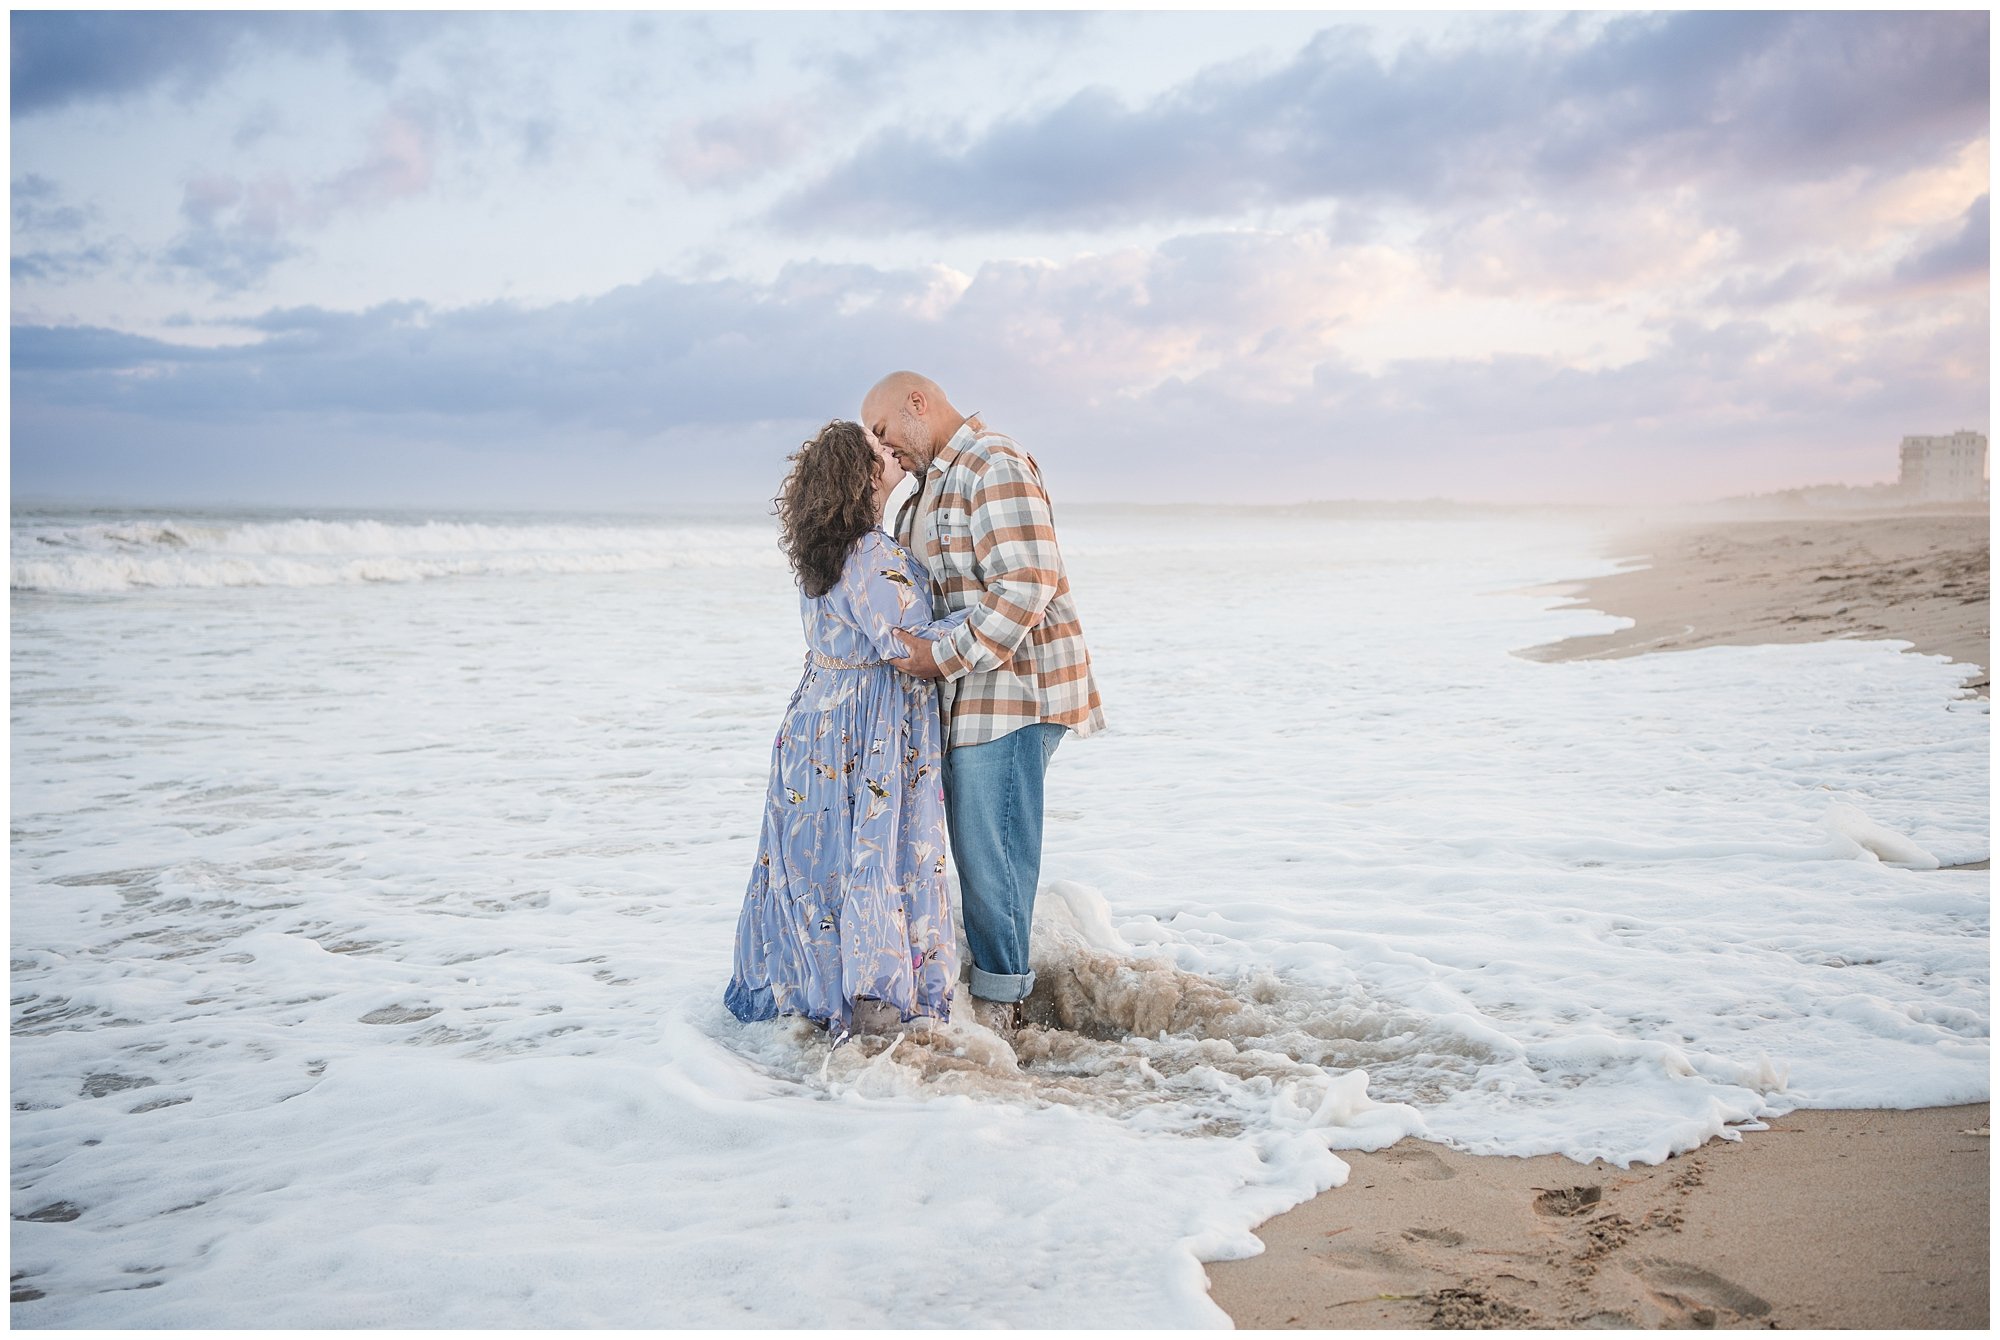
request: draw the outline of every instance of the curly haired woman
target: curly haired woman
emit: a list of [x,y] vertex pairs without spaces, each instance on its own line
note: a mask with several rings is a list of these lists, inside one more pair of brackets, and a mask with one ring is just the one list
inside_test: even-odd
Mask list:
[[893,629],[929,639],[947,635],[967,612],[934,622],[928,573],[879,526],[888,496],[906,475],[894,457],[853,422],[834,421],[798,451],[776,501],[783,545],[800,588],[807,662],[777,735],[758,852],[738,922],[734,970],[724,1001],[744,1021],[800,1014],[842,1034],[887,1031],[918,1018],[946,1020],[960,964],[945,881],[946,842],[940,769],[941,723],[938,687],[884,663],[905,653]]

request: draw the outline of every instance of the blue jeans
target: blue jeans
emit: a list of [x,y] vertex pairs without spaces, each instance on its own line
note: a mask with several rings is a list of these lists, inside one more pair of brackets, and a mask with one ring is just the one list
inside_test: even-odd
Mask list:
[[1021,1001],[1032,989],[1036,978],[1029,966],[1030,931],[1040,869],[1043,820],[1043,784],[1047,764],[1069,727],[1047,722],[1027,725],[989,743],[949,748],[943,762],[946,819],[961,886],[964,924],[972,959],[971,992],[975,997],[1002,1002]]

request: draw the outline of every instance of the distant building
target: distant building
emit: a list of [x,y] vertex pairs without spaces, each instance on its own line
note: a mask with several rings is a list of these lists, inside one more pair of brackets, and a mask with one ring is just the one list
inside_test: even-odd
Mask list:
[[1948,436],[1905,436],[1901,443],[1899,488],[1911,501],[1942,501],[1979,500],[1986,497],[1988,440],[1984,434],[1962,429]]

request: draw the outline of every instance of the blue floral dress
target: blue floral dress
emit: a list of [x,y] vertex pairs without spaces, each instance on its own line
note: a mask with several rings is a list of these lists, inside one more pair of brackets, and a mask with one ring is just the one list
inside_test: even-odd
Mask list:
[[892,629],[933,640],[961,623],[967,611],[933,622],[929,579],[920,561],[878,529],[858,539],[835,586],[819,598],[801,596],[808,661],[776,738],[760,841],[738,922],[733,973],[724,998],[733,1015],[745,1021],[800,1014],[844,1032],[856,997],[875,997],[895,1007],[905,1022],[918,1015],[946,1019],[959,967],[946,883],[946,845],[940,760],[942,725],[938,687],[882,663],[905,652]]

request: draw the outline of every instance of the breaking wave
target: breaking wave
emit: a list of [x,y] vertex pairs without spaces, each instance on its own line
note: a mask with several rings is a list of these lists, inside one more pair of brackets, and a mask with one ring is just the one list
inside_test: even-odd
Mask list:
[[23,523],[16,517],[11,553],[12,590],[88,594],[159,588],[300,587],[422,580],[451,577],[621,572],[701,567],[778,566],[782,561],[768,528],[754,525],[616,524],[495,524],[483,522],[286,519],[269,521],[203,521],[140,519],[98,524]]

